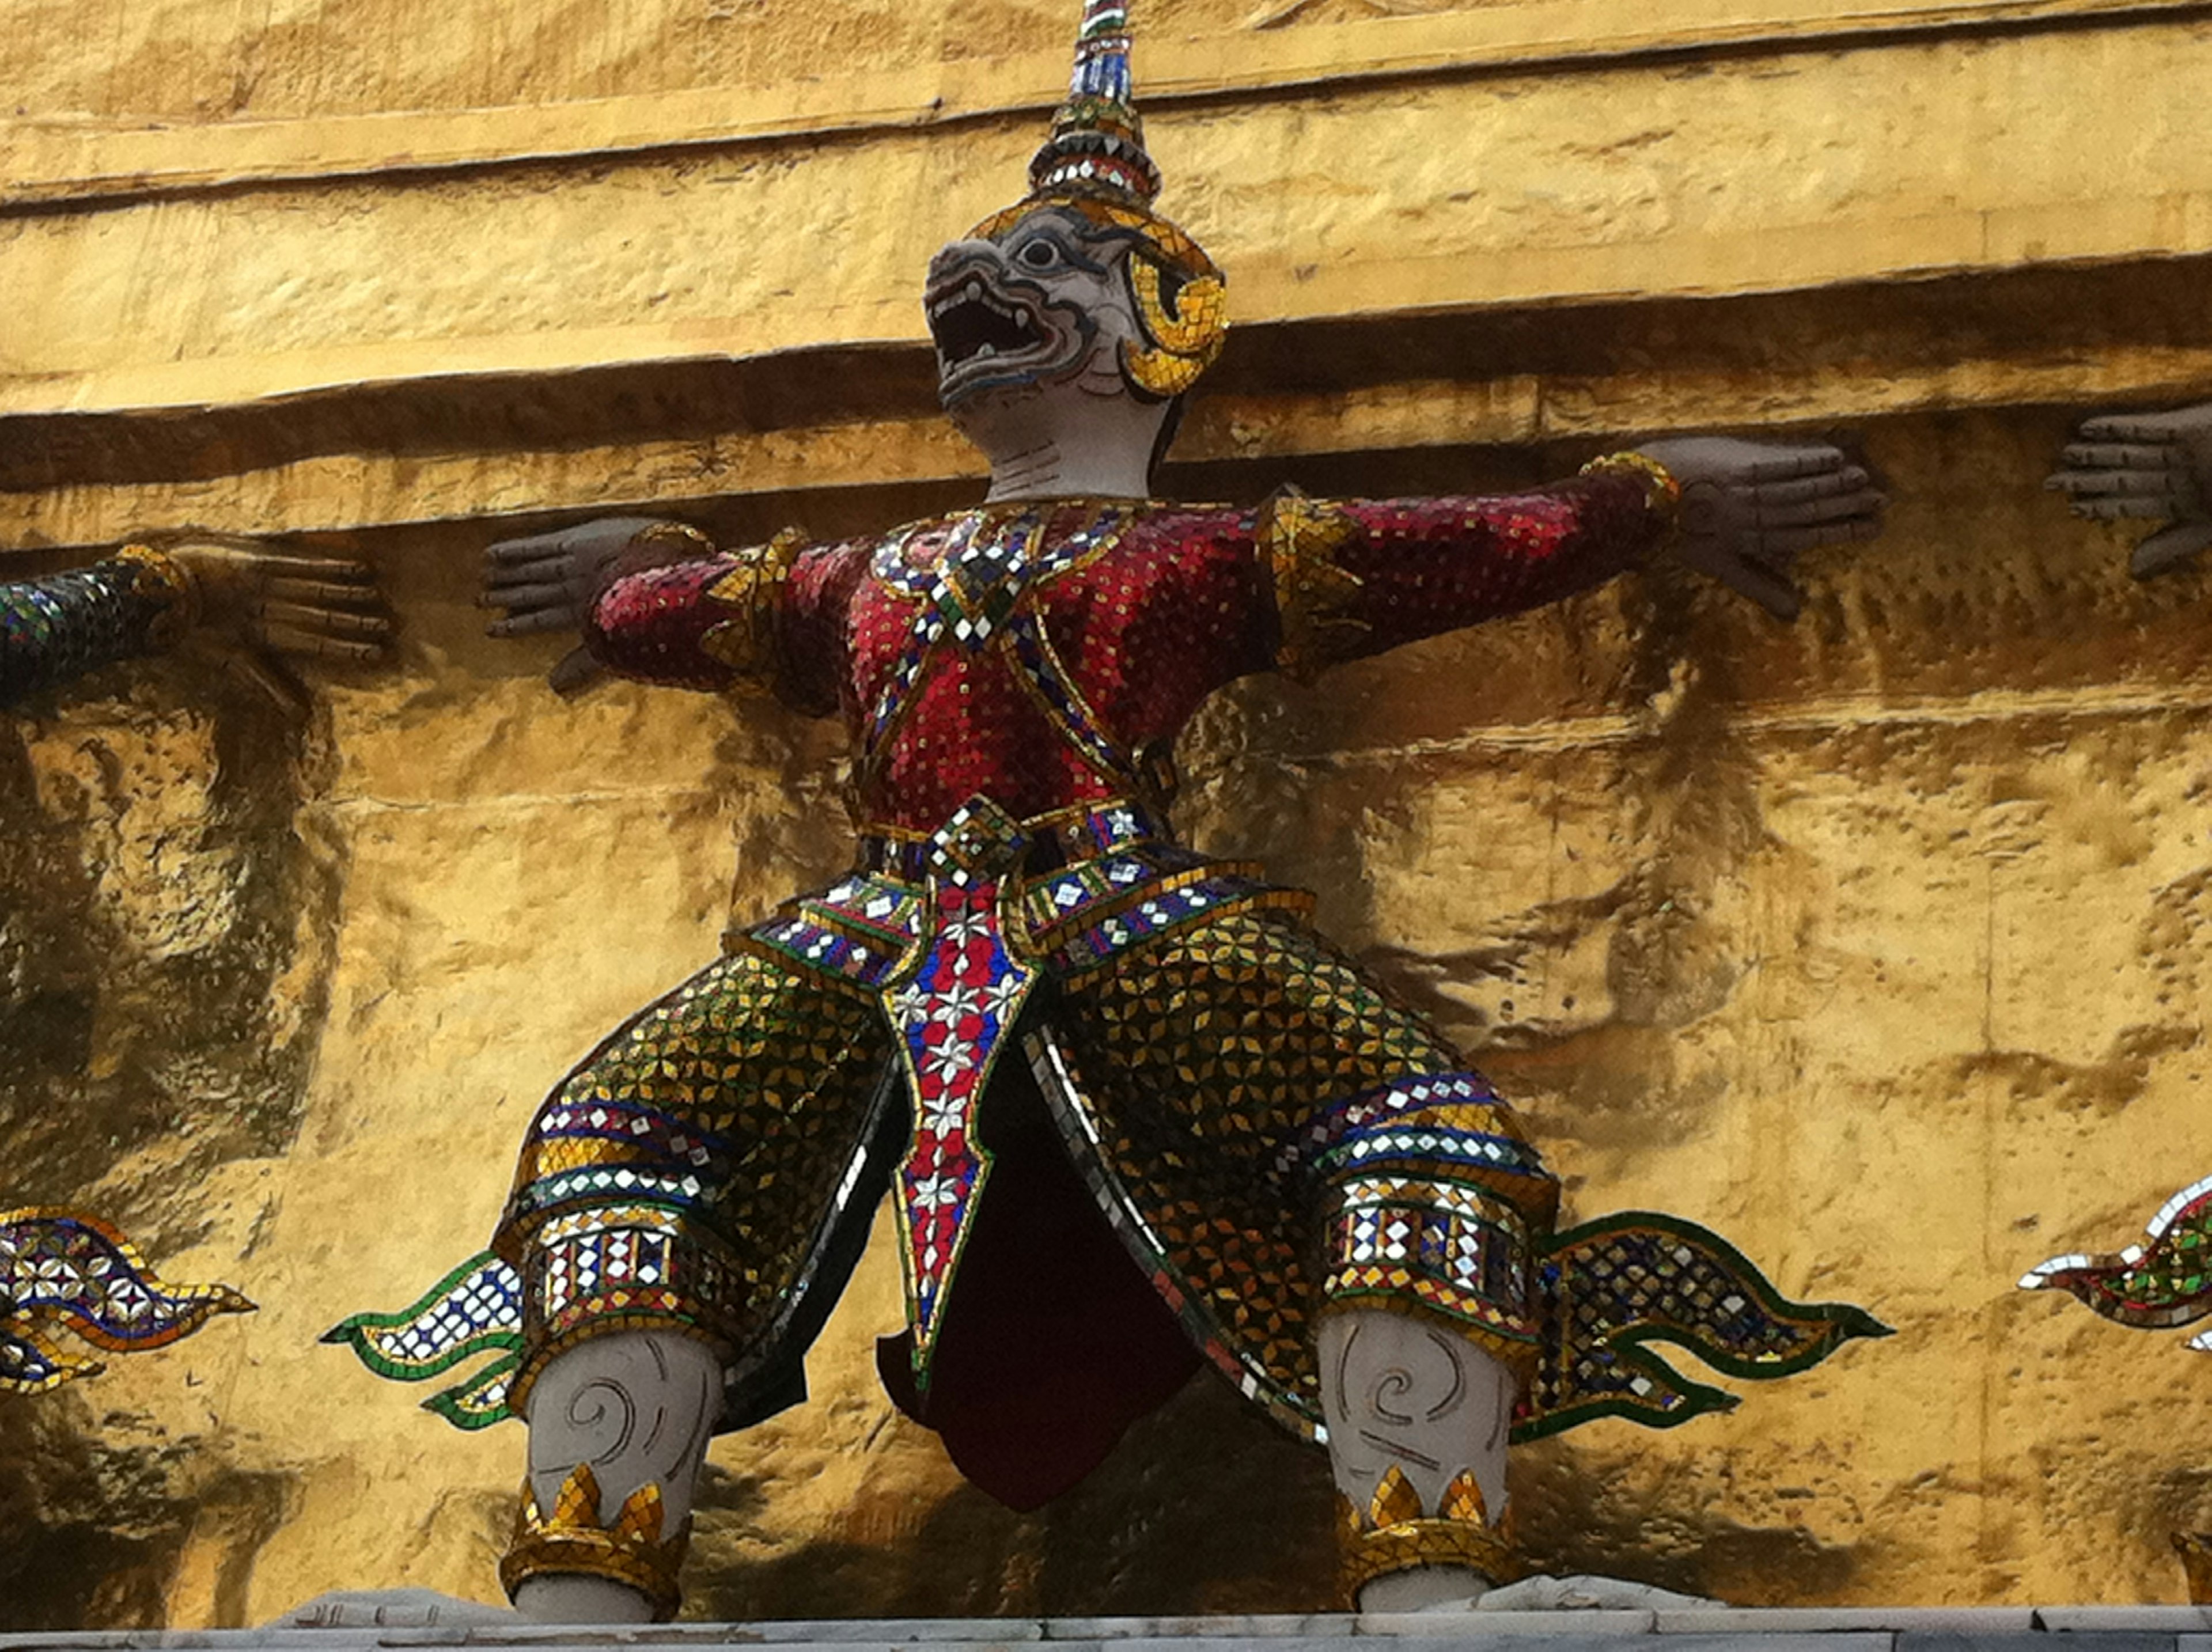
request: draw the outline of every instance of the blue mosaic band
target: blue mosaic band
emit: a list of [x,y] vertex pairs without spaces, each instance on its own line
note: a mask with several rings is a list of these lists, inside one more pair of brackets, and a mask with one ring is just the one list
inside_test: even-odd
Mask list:
[[1462,1071],[1403,1077],[1330,1105],[1281,1151],[1279,1164],[1299,1163],[1324,1191],[1322,1295],[1327,1303],[1407,1309],[1442,1318],[1528,1379],[1535,1370],[1540,1333],[1532,1291],[1532,1223],[1547,1228],[1559,1193],[1534,1148],[1513,1133],[1510,1113],[1480,1074]]

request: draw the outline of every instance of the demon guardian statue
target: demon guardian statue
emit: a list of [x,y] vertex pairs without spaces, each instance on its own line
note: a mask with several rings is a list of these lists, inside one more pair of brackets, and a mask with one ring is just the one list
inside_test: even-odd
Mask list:
[[1307,925],[1308,896],[1179,845],[1167,821],[1170,744],[1204,698],[1231,679],[1276,668],[1297,675],[1569,595],[1668,550],[1781,609],[1797,550],[1870,536],[1880,501],[1836,450],[1682,439],[1594,462],[1577,479],[1523,496],[1328,502],[1286,494],[1255,510],[1153,502],[1149,481],[1179,403],[1223,343],[1224,277],[1197,244],[1150,209],[1159,184],[1131,105],[1119,0],[1091,0],[1070,97],[1031,169],[1032,192],[937,254],[925,295],[946,409],[992,464],[986,504],[868,539],[719,549],[678,523],[617,520],[495,547],[489,592],[505,635],[578,625],[599,663],[634,679],[714,691],[750,682],[852,731],[863,853],[851,875],[730,940],[724,957],[614,1033],[559,1085],[533,1122],[495,1243],[400,1313],[358,1315],[332,1333],[386,1376],[423,1378],[487,1350],[504,1356],[430,1403],[464,1426],[518,1413],[530,1424],[529,1480],[503,1580],[527,1617],[613,1620],[672,1613],[693,1485],[707,1441],[803,1397],[802,1356],[847,1278],[885,1189],[895,1200],[909,1316],[880,1359],[886,1387],[984,1490],[1026,1508],[1072,1486],[1139,1417],[1209,1361],[1286,1426],[1329,1445],[1343,1496],[1346,1588],[1370,1610],[1471,1595],[1516,1570],[1504,1526],[1506,1442],[1603,1414],[1668,1424],[1732,1401],[1671,1371],[1641,1344],[1662,1333],[1736,1376],[1783,1375],[1878,1327],[1855,1309],[1787,1303],[1717,1237],[1670,1218],[1634,1215],[1554,1232],[1559,1189],[1514,1114],[1457,1051]]

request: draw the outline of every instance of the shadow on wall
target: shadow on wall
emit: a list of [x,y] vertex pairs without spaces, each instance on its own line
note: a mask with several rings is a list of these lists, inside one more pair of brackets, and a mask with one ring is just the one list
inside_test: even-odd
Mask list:
[[[121,1223],[155,1260],[204,1241],[214,1226],[207,1184],[221,1164],[283,1153],[296,1130],[323,1013],[341,872],[304,804],[320,792],[329,770],[327,728],[217,664],[176,659],[100,673],[0,717],[0,1204],[81,1204]],[[100,1394],[93,1388],[0,1404],[0,1630],[155,1625],[194,1521],[226,1500],[185,1439],[100,1420]]]
[[804,1544],[760,1558],[764,1483],[753,1476],[713,1471],[702,1487],[688,1581],[687,1618],[708,1620],[860,1616],[891,1601],[904,1616],[1148,1615],[1328,1610],[1333,1596],[1334,1558],[1327,1457],[1270,1423],[1215,1376],[1201,1371],[1167,1405],[1133,1427],[1106,1462],[1084,1485],[1032,1515],[1017,1515],[964,1483],[929,1505],[882,1509],[864,1497],[834,1513],[830,1530]]

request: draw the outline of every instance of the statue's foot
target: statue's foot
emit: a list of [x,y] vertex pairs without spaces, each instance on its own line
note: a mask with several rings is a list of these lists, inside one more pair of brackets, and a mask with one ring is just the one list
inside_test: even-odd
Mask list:
[[1557,1577],[1540,1574],[1488,1592],[1470,1604],[1476,1609],[1486,1611],[1644,1610],[1723,1606],[1726,1603],[1709,1598],[1686,1594],[1629,1580],[1587,1575]]
[[548,1625],[617,1625],[653,1623],[656,1617],[653,1603],[641,1591],[610,1579],[588,1575],[547,1573],[533,1576],[520,1583],[515,1595],[517,1611],[523,1621]]
[[392,1589],[326,1592],[281,1614],[265,1627],[327,1628],[331,1629],[458,1627],[518,1622],[518,1614],[510,1608],[462,1599],[417,1587]]
[[1421,1565],[1371,1578],[1358,1588],[1357,1606],[1361,1613],[1444,1613],[1473,1609],[1491,1586],[1488,1578],[1471,1569],[1443,1565]]

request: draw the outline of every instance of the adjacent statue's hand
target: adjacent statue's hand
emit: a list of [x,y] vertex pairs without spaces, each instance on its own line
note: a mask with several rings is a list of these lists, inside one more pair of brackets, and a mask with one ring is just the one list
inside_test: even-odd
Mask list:
[[161,550],[190,574],[198,590],[202,628],[234,641],[287,655],[359,661],[380,659],[389,652],[392,625],[370,567],[345,558],[276,553],[247,543],[223,544],[187,541],[163,544]]
[[1637,450],[1666,467],[1681,488],[1681,530],[1675,549],[1681,561],[1748,597],[1783,620],[1795,618],[1802,599],[1789,574],[1802,551],[1876,538],[1886,501],[1866,472],[1832,445],[1761,443],[1723,437],[1681,437],[1639,443]]
[[2090,519],[2160,519],[2171,525],[2140,542],[2130,556],[2130,572],[2143,580],[2179,565],[2212,542],[2212,403],[2201,404],[2161,414],[2098,416],[2084,422],[2062,454],[2063,467],[2046,479],[2046,487],[2066,493],[2074,514]]

